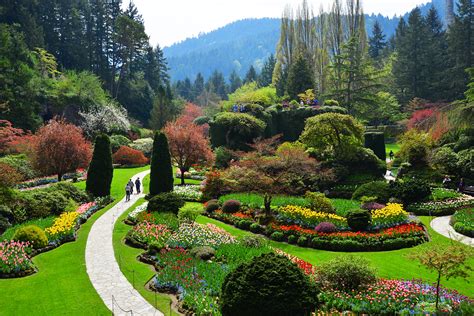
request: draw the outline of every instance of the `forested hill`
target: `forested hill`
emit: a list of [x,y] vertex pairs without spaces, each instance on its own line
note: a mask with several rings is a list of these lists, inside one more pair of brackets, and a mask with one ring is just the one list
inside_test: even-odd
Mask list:
[[[263,18],[261,19],[248,19],[237,21],[211,32],[199,35],[198,37],[188,39],[163,49],[170,68],[170,74],[173,81],[182,80],[186,77],[193,78],[200,72],[207,79],[216,68],[227,78],[234,69],[239,73],[240,77],[244,77],[250,66],[254,65],[259,72],[266,58],[275,51],[280,32],[280,18]],[[380,15],[366,15],[366,28],[369,35],[376,20],[379,22],[388,38],[393,34],[399,21],[398,17],[391,18]],[[433,4],[437,8],[440,17],[444,22],[445,12],[444,0],[435,0],[420,7],[424,15]]]

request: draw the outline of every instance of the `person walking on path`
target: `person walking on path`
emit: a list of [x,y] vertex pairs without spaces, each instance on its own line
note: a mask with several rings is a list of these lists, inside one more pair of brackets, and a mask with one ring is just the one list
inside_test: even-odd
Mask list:
[[126,197],[125,201],[127,202],[130,201],[130,197],[131,193],[130,189],[130,185],[131,184],[127,183],[125,189],[126,193]]
[[463,178],[461,178],[458,186],[458,192],[462,193],[464,190],[465,183]]
[[140,178],[137,178],[135,181],[135,183],[137,194],[140,194],[141,192],[141,183]]
[[132,195],[134,190],[134,184],[131,178],[128,183],[128,184],[130,188],[130,195]]
[[394,154],[392,150],[390,150],[389,157],[390,157],[390,161],[392,161],[394,158]]

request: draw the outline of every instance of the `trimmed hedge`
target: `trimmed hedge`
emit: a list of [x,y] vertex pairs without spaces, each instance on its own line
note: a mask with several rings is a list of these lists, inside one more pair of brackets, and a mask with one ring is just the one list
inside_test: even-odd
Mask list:
[[383,161],[387,160],[386,159],[385,141],[384,134],[385,133],[378,132],[367,132],[364,134],[365,140],[364,148],[365,147],[372,150],[374,150],[373,151],[377,157]]

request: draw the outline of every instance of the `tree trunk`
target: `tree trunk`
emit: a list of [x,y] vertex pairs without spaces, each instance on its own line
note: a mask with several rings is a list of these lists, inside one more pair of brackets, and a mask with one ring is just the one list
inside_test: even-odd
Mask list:
[[271,212],[271,206],[272,196],[270,194],[266,193],[264,195],[264,208],[266,216],[270,216]]
[[440,283],[441,275],[442,274],[438,273],[437,283],[436,292],[436,311],[438,311],[439,301],[439,295]]
[[58,176],[58,182],[61,182],[62,178],[63,175],[61,174],[56,175]]
[[185,180],[184,176],[185,178],[184,173],[186,172],[182,169],[180,169],[181,173],[181,177],[180,175],[181,181],[181,185],[185,185]]

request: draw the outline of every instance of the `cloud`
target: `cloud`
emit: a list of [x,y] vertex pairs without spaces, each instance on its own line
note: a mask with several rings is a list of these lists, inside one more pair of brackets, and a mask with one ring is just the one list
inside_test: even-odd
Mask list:
[[[246,18],[280,17],[285,5],[289,4],[295,7],[300,4],[301,0],[184,0],[133,0],[145,20],[146,32],[150,35],[151,43],[163,46],[168,46],[174,43],[197,35],[202,32],[208,32],[223,26],[234,21]],[[431,1],[421,0],[364,0],[363,4],[365,13],[380,13],[387,16],[404,14],[416,6]],[[317,11],[322,4],[327,9],[333,1],[329,0],[308,0],[309,4]],[[128,5],[129,0],[124,0],[124,6]]]

